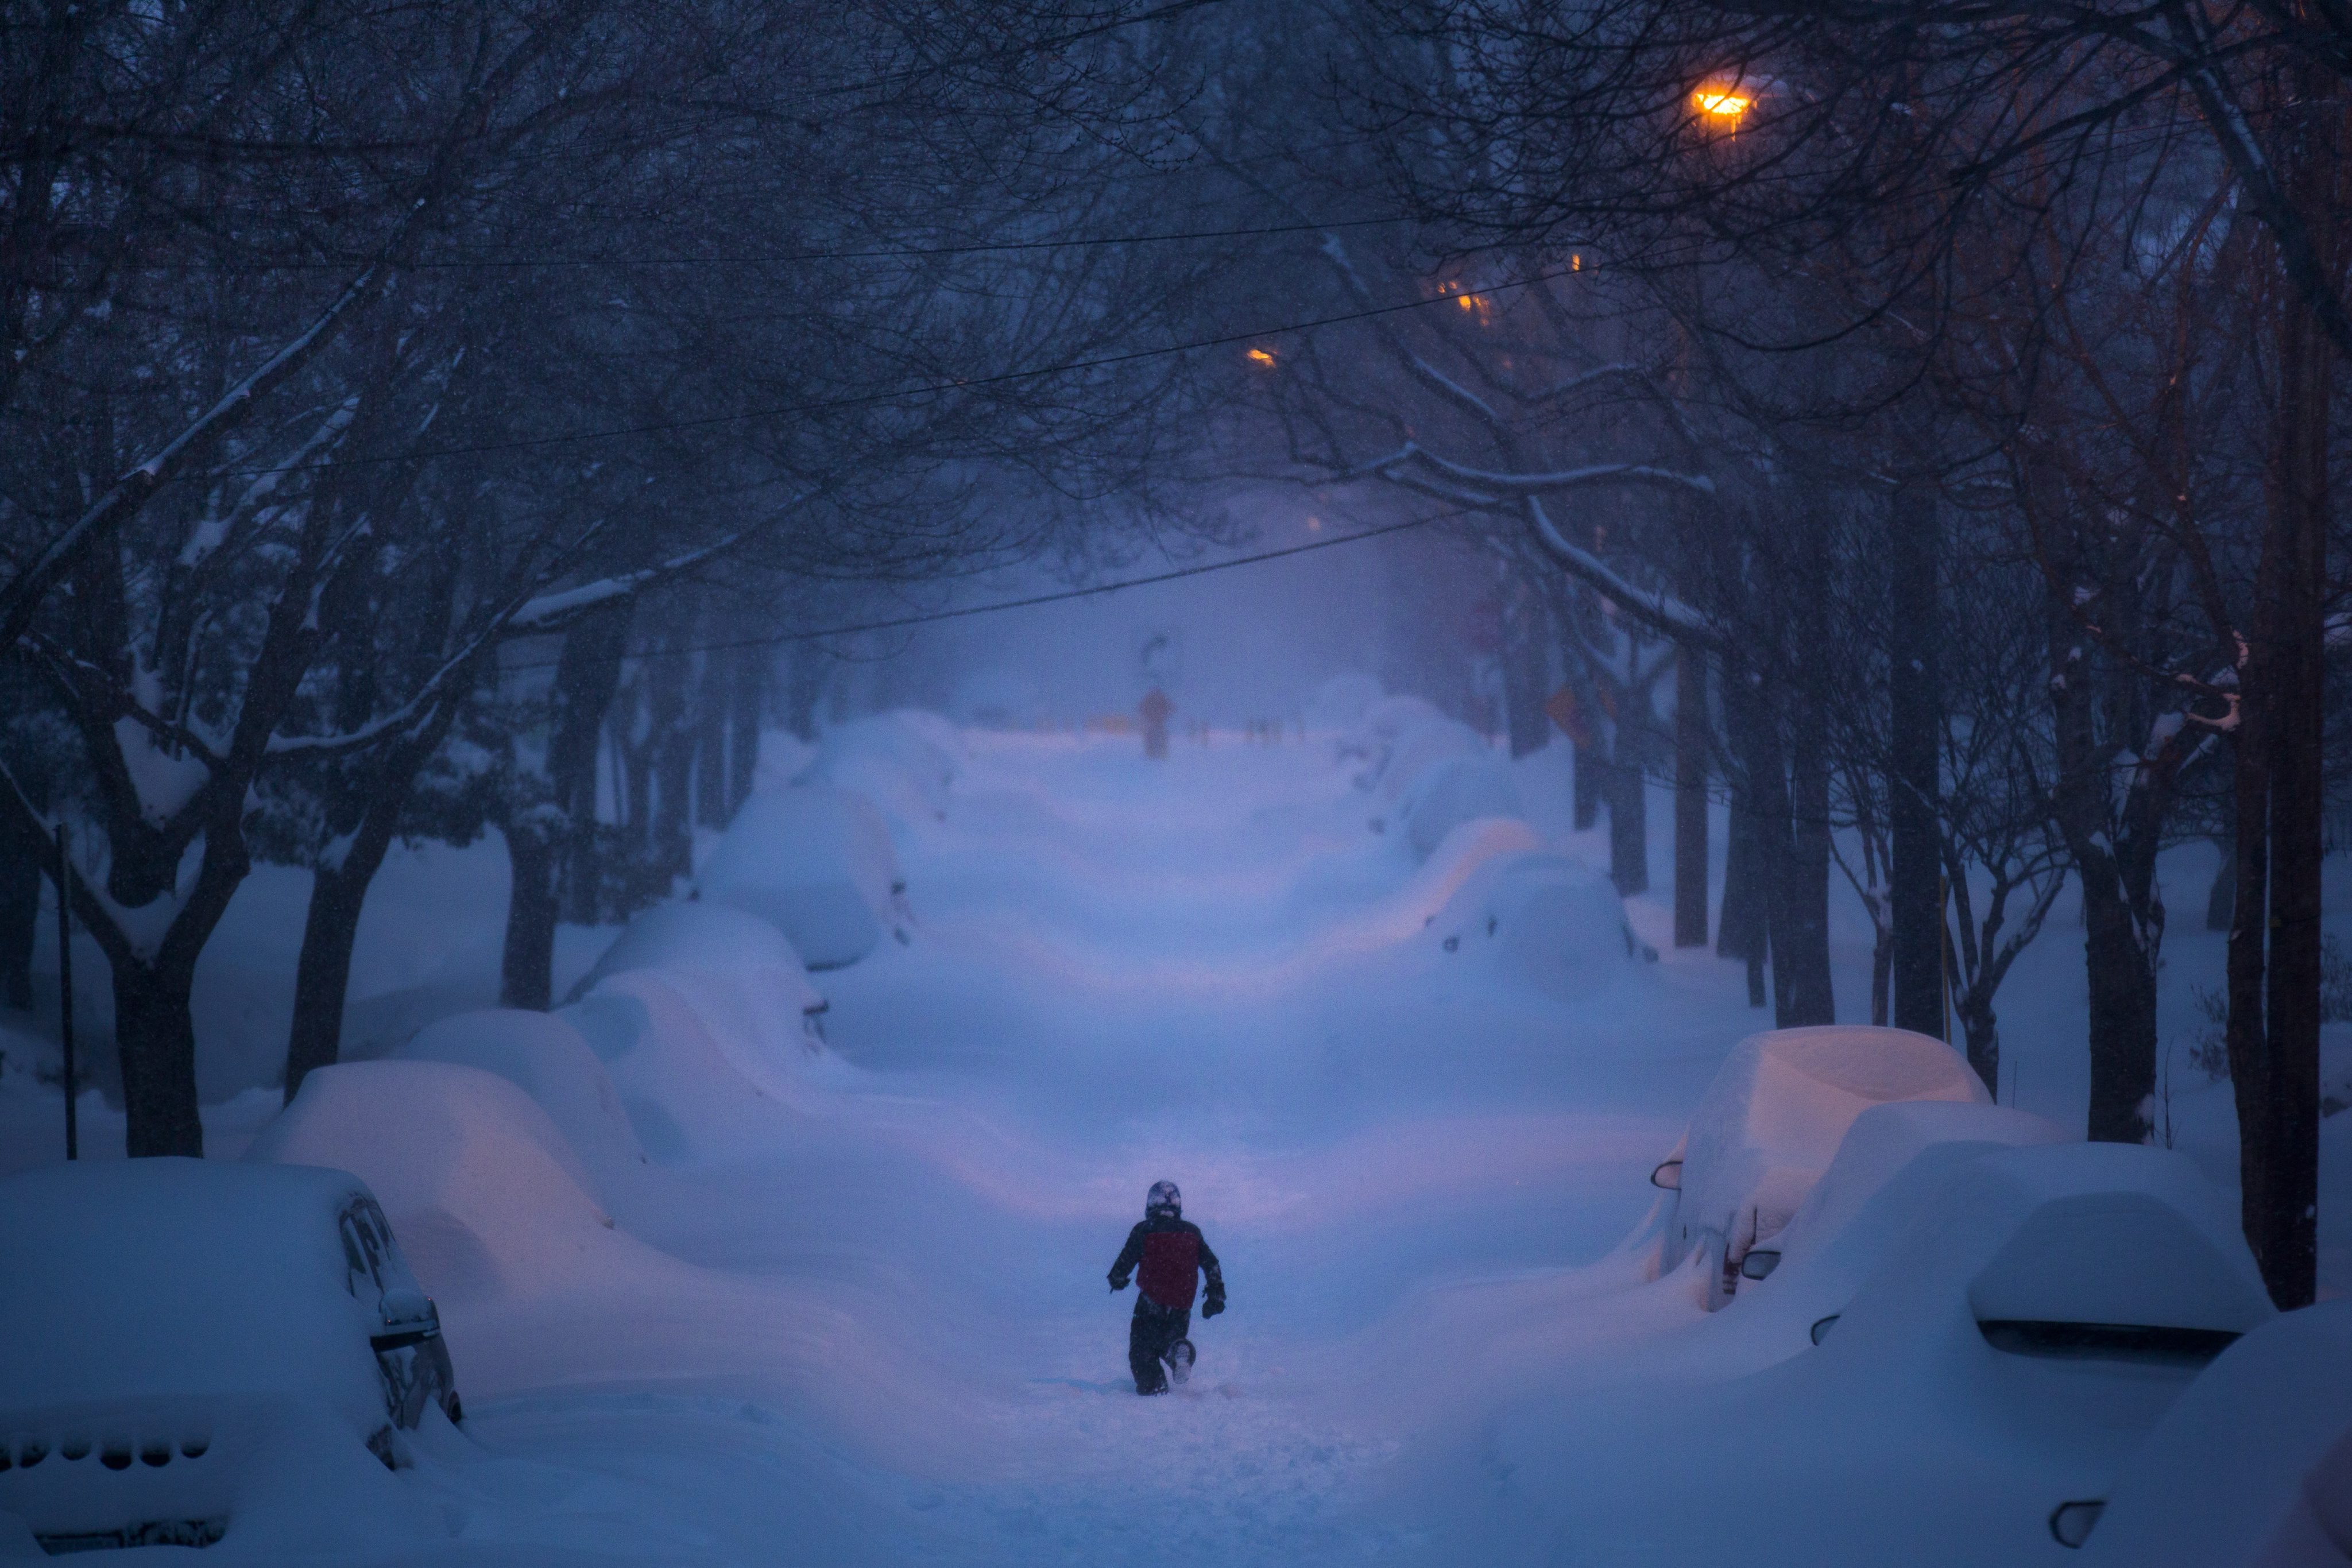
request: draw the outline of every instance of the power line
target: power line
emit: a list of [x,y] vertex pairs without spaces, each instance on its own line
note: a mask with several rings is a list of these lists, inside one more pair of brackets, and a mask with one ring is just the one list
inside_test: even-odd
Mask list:
[[[212,471],[214,476],[256,477],[341,467],[430,461],[447,457],[523,451],[634,435],[664,434],[830,412],[883,402],[984,388],[1283,337],[1318,329],[1463,301],[1463,295],[1442,295],[1174,344],[988,375],[739,413],[384,455],[330,459],[310,463]],[[1569,277],[1578,267],[1553,270],[1477,290],[1487,296]]]
[[[1118,246],[1272,236],[1418,222],[1407,214],[1335,221],[1034,241],[978,242],[945,246],[883,247],[856,250],[820,250],[772,255],[647,256],[530,256],[457,258],[401,263],[402,271],[507,270],[602,267],[751,267],[799,265],[810,262],[926,258],[980,254],[1010,254]],[[122,269],[147,272],[196,272],[243,276],[315,270],[346,271],[363,263],[361,257],[257,263],[151,263]]]
[[[700,653],[780,646],[858,633],[901,629],[1112,593],[1123,590],[1167,582],[1312,552],[1414,529],[1466,515],[1471,508],[1455,508],[1432,515],[1281,549],[1110,582],[997,602],[784,634],[727,640],[643,651],[628,656],[639,660],[680,656]],[[500,664],[499,674],[556,666],[556,658]]]

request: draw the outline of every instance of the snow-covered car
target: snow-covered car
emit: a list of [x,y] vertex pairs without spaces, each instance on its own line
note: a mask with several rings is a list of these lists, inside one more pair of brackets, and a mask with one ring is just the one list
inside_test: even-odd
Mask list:
[[1943,1042],[1911,1031],[1869,1026],[1834,1025],[1765,1031],[1749,1037],[1732,1049],[1701,1101],[1680,1145],[1653,1173],[1653,1184],[1676,1194],[1666,1218],[1660,1272],[1671,1272],[1694,1255],[1704,1255],[1707,1307],[1719,1308],[1737,1292],[1747,1254],[1758,1242],[1776,1237],[1795,1215],[1831,1163],[1853,1120],[1870,1106],[1901,1100],[1990,1103],[1981,1081],[1962,1057]]
[[2209,1568],[2297,1568],[2301,1565],[2352,1563],[2352,1301],[2336,1300],[2280,1315],[2235,1342],[2195,1381],[2129,1460],[2107,1496],[2068,1499],[2053,1507],[2049,1527],[2062,1543],[2086,1546],[2082,1562],[2123,1568],[2174,1563]]
[[[1732,1342],[1767,1354],[1727,1357],[1729,1378],[1643,1386],[1585,1414],[1601,1450],[1559,1455],[1589,1492],[1633,1488],[1670,1453],[1676,1489],[1652,1505],[1672,1508],[1675,1561],[2027,1563],[2075,1562],[2068,1547],[2121,1522],[2137,1458],[2221,1364],[2214,1359],[2277,1319],[2239,1229],[2236,1206],[2184,1155],[2162,1148],[2076,1142],[2007,1147],[1937,1141],[1876,1192],[1841,1233],[1853,1239],[1875,1230],[1864,1274],[1813,1343],[1772,1303],[1791,1303],[1825,1256],[1791,1254],[1732,1310],[1700,1320],[1687,1343]],[[2259,1406],[2234,1400],[2240,1425],[2207,1424],[2205,1447],[2255,1441],[2242,1425]],[[2193,1554],[2118,1555],[2109,1561],[2205,1566],[2255,1558]],[[2281,1517],[2292,1488],[2273,1485],[2249,1516]],[[2322,1433],[2308,1424],[2294,1442],[2309,1474]],[[1885,1203],[1897,1222],[1879,1228],[1866,1211]],[[2112,1518],[2081,1505],[2113,1499]],[[1906,1192],[1912,1170],[1926,1176],[1923,1190]]]
[[460,1420],[462,1410],[436,1311],[410,1273],[373,1195],[355,1176],[331,1169],[160,1158],[47,1167],[0,1180],[0,1515],[15,1516],[50,1553],[143,1544],[206,1545],[223,1537],[246,1495],[288,1456],[346,1442],[354,1459],[396,1469],[410,1461],[406,1435],[429,1419]]
[[829,1009],[828,1001],[809,979],[806,966],[782,933],[767,920],[724,904],[697,901],[659,904],[638,914],[567,995],[567,1003],[577,1003],[609,976],[638,970],[670,968],[755,972],[766,977],[797,1012],[800,1030],[812,1051],[824,1045],[823,1016]]
[[748,798],[702,866],[696,889],[702,901],[747,912],[775,925],[811,970],[831,969],[859,962],[887,938],[908,945],[911,915],[887,824],[879,810],[861,794],[820,784],[757,792]]

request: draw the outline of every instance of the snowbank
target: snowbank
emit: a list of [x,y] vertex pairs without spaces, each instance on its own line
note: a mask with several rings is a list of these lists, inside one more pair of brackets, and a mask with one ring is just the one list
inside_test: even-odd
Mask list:
[[[1625,973],[1637,963],[1640,946],[1627,923],[1622,899],[1605,877],[1566,857],[1521,849],[1481,858],[1430,921],[1425,938],[1465,964],[1480,964],[1501,978],[1568,1000],[1585,996]],[[1501,840],[1525,841],[1501,826],[1508,819],[1467,823],[1445,841],[1453,852]]]
[[1767,1031],[1744,1039],[1725,1060],[1691,1120],[1681,1154],[1678,1197],[1661,1265],[1669,1271],[1694,1251],[1706,1252],[1719,1278],[1710,1284],[1711,1304],[1718,1304],[1724,1286],[1752,1242],[1777,1235],[1791,1218],[1832,1161],[1854,1118],[1873,1104],[1903,1100],[1990,1101],[1979,1078],[1949,1045],[1907,1031],[1853,1024]]
[[[441,1062],[397,1061],[342,1064],[315,1071],[282,1114],[257,1137],[247,1161],[331,1166],[358,1174],[372,1187],[426,1292],[461,1301],[532,1294],[572,1279],[613,1244],[612,1220],[588,1192],[583,1169],[545,1113],[514,1083],[485,1071]],[[452,1335],[453,1352],[462,1353],[462,1339]]]
[[811,968],[823,969],[856,963],[887,937],[908,941],[903,884],[887,824],[877,808],[860,795],[827,785],[803,785],[786,789],[756,793],[748,799],[702,867],[698,884],[701,899],[754,915],[776,926]]
[[445,1019],[421,1030],[394,1053],[398,1060],[456,1065],[490,1072],[516,1085],[538,1105],[561,1135],[562,1148],[551,1152],[561,1162],[574,1157],[585,1168],[575,1173],[584,1187],[602,1197],[610,1197],[613,1183],[646,1160],[612,1079],[576,1028],[562,1015],[508,1009],[480,1009]]
[[1415,854],[1425,860],[1455,827],[1481,818],[1517,818],[1522,814],[1520,797],[1508,763],[1484,752],[1444,758],[1422,770],[1401,800],[1398,812]]
[[2243,1336],[2194,1382],[2128,1462],[2095,1524],[2081,1561],[2087,1568],[2179,1564],[2185,1568],[2290,1568],[2352,1560],[2352,1302],[2332,1301],[2282,1315]]

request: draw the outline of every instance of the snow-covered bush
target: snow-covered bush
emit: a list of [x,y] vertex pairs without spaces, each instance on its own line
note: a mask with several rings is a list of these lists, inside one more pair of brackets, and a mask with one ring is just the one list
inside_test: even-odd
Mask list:
[[1908,1031],[1859,1025],[1835,1025],[1768,1031],[1748,1037],[1733,1049],[1706,1092],[1675,1155],[1677,1194],[1661,1262],[1670,1271],[1695,1251],[1707,1258],[1709,1305],[1719,1305],[1737,1287],[1737,1271],[1749,1246],[1783,1229],[1832,1162],[1853,1122],[1868,1106],[1903,1099],[1990,1103],[1981,1081],[1960,1055],[1944,1042]]
[[399,1060],[452,1064],[488,1071],[517,1085],[547,1114],[569,1152],[578,1156],[590,1191],[600,1194],[645,1158],[612,1078],[575,1027],[561,1015],[504,1009],[473,1010],[441,1019],[421,1030],[393,1054]]
[[293,1101],[256,1139],[246,1158],[256,1163],[329,1166],[353,1171],[373,1189],[426,1291],[438,1298],[528,1295],[572,1276],[587,1253],[603,1247],[613,1221],[590,1193],[587,1172],[546,1113],[512,1082],[479,1069],[436,1061],[388,1061],[341,1064],[312,1071]]
[[704,864],[698,881],[701,899],[752,914],[774,925],[812,969],[824,969],[856,963],[888,936],[908,941],[904,889],[887,827],[877,807],[856,793],[827,786],[806,785],[750,796]]
[[1397,812],[1415,854],[1425,860],[1456,826],[1476,819],[1520,817],[1522,802],[1508,764],[1484,751],[1445,758],[1424,768],[1404,794]]
[[[1607,879],[1580,863],[1558,855],[1522,849],[1485,858],[1463,881],[1428,925],[1426,938],[1457,962],[1484,965],[1498,976],[1563,998],[1584,996],[1635,967],[1642,948],[1627,925],[1622,900]],[[1494,822],[1522,826],[1511,819],[1485,819],[1455,829],[1449,846]]]

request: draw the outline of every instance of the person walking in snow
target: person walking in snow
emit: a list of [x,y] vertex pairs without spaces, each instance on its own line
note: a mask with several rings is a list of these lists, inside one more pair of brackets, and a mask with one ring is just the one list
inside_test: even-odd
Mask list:
[[1212,1319],[1225,1309],[1225,1291],[1219,1263],[1198,1227],[1181,1218],[1181,1196],[1174,1183],[1160,1180],[1148,1191],[1145,1218],[1133,1228],[1108,1278],[1113,1293],[1125,1289],[1139,1264],[1139,1297],[1130,1326],[1129,1360],[1139,1395],[1158,1395],[1186,1380],[1194,1360],[1194,1350],[1187,1336],[1199,1275],[1207,1279],[1202,1316]]

